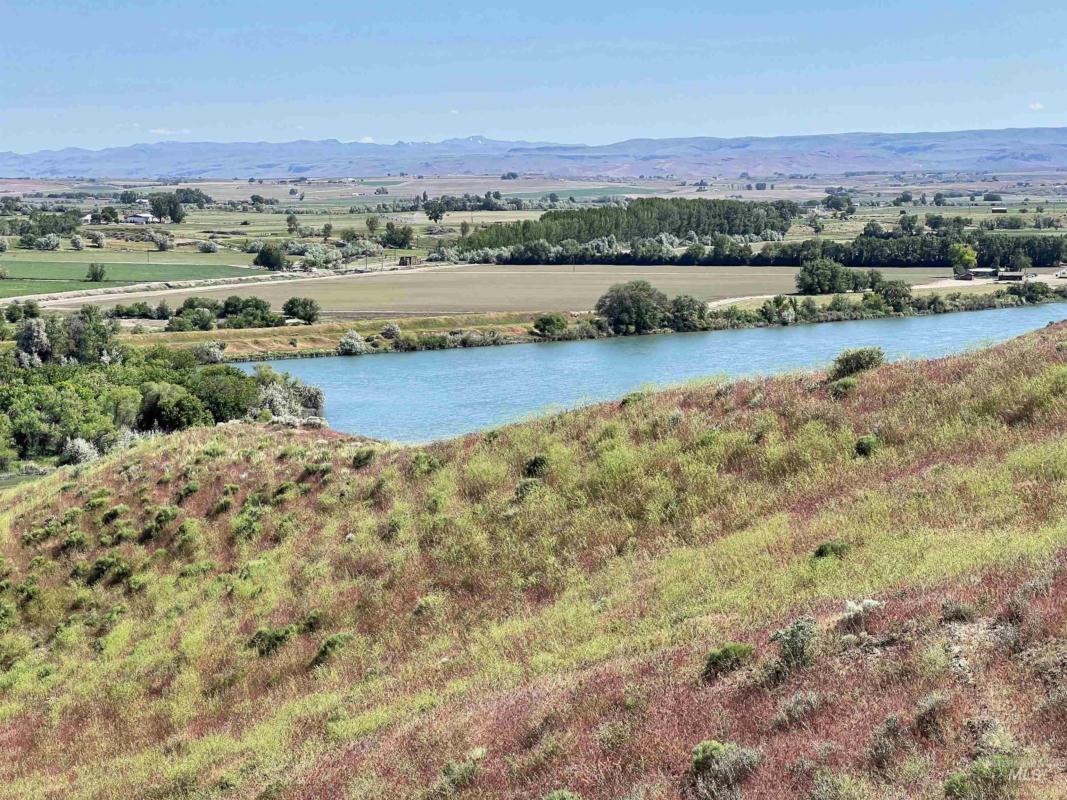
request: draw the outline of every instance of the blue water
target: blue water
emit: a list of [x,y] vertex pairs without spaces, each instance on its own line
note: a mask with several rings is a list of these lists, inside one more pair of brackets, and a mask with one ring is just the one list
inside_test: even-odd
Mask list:
[[[845,348],[875,345],[882,347],[889,358],[939,356],[1010,338],[1067,317],[1067,303],[927,316],[769,328],[391,354],[356,357],[334,357],[264,362],[325,390],[327,420],[335,430],[402,442],[421,442],[493,427],[541,413],[619,397],[641,386],[672,384],[703,376],[737,376],[780,372],[823,366]],[[256,362],[239,365],[252,370]]]

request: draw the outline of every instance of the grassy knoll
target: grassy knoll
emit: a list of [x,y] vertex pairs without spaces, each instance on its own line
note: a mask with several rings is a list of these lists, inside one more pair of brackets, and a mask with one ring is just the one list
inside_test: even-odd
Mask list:
[[[1054,797],[1067,789],[1053,756],[1067,743],[1062,697],[1067,616],[1067,367],[1062,324],[995,348],[936,361],[895,363],[835,384],[814,373],[726,384],[698,383],[419,448],[404,448],[323,432],[240,424],[152,439],[76,472],[70,468],[5,495],[0,524],[4,574],[0,643],[0,797],[542,798],[561,788],[588,800],[632,798],[745,798]],[[752,749],[705,747],[694,761],[693,746],[712,739]]]
[[[177,290],[166,295],[168,302],[177,305],[190,295],[225,297],[231,294],[262,297],[278,309],[291,295],[314,297],[326,312],[379,312],[389,314],[402,314],[556,310],[580,311],[591,309],[599,297],[613,284],[644,278],[668,295],[689,294],[707,300],[744,296],[795,292],[795,269],[787,267],[711,267],[665,266],[514,266],[462,265],[416,271],[396,271],[299,282],[275,286],[255,286],[198,290]],[[903,279],[911,283],[923,283],[946,277],[945,269],[880,269],[887,280]],[[113,305],[115,298],[99,298],[93,301]]]

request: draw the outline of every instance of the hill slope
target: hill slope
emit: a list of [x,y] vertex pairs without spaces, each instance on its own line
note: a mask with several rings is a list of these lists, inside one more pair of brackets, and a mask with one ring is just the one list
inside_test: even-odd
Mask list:
[[[834,387],[817,375],[687,386],[415,449],[372,444],[336,434],[233,424],[152,440],[76,474],[70,468],[5,498],[0,527],[4,580],[0,599],[0,797],[395,798],[536,798],[562,788],[589,800],[616,798],[818,798],[946,797],[1012,797],[1057,797],[1067,786],[1053,757],[1067,742],[1067,608],[1067,437],[1067,325],[1061,324],[987,351],[936,361],[891,364]],[[707,666],[707,655],[730,640],[752,647],[729,648]]]
[[391,145],[331,140],[270,143],[167,142],[92,150],[76,148],[27,154],[0,153],[0,177],[95,177],[128,178],[183,177],[238,178],[352,176],[406,172],[413,174],[493,174],[506,171],[545,173],[558,176],[604,176],[635,177],[640,175],[721,176],[735,177],[745,171],[764,176],[797,173],[839,174],[852,171],[896,172],[901,171],[1052,171],[1067,166],[1067,127],[915,133],[857,133],[775,137],[639,139],[597,146],[498,141],[478,136],[435,142],[401,142]]

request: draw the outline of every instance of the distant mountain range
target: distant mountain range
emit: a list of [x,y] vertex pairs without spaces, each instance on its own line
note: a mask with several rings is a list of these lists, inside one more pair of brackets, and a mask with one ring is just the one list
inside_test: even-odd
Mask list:
[[161,177],[207,178],[368,176],[404,172],[411,174],[492,174],[510,171],[568,177],[667,175],[682,177],[793,174],[841,174],[847,172],[997,172],[1067,170],[1067,128],[1027,128],[929,133],[857,133],[778,137],[635,139],[599,146],[492,140],[478,136],[435,142],[401,142],[390,145],[332,140],[267,143],[164,142],[94,150],[74,148],[25,154],[0,153],[0,177],[156,178]]

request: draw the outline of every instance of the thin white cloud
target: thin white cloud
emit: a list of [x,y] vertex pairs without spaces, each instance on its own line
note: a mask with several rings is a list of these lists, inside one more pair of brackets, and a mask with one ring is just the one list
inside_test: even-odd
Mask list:
[[1043,103],[1036,101],[1029,104],[1029,109],[1035,111],[1040,111],[1045,109]]
[[154,128],[149,130],[150,133],[158,135],[185,135],[191,132],[189,129],[185,128],[176,129],[166,128]]
[[450,115],[458,115],[460,114],[459,110],[455,109],[451,109],[449,112]]
[[374,141],[373,137],[368,136],[364,136],[359,139],[360,144],[361,143],[373,143]]

